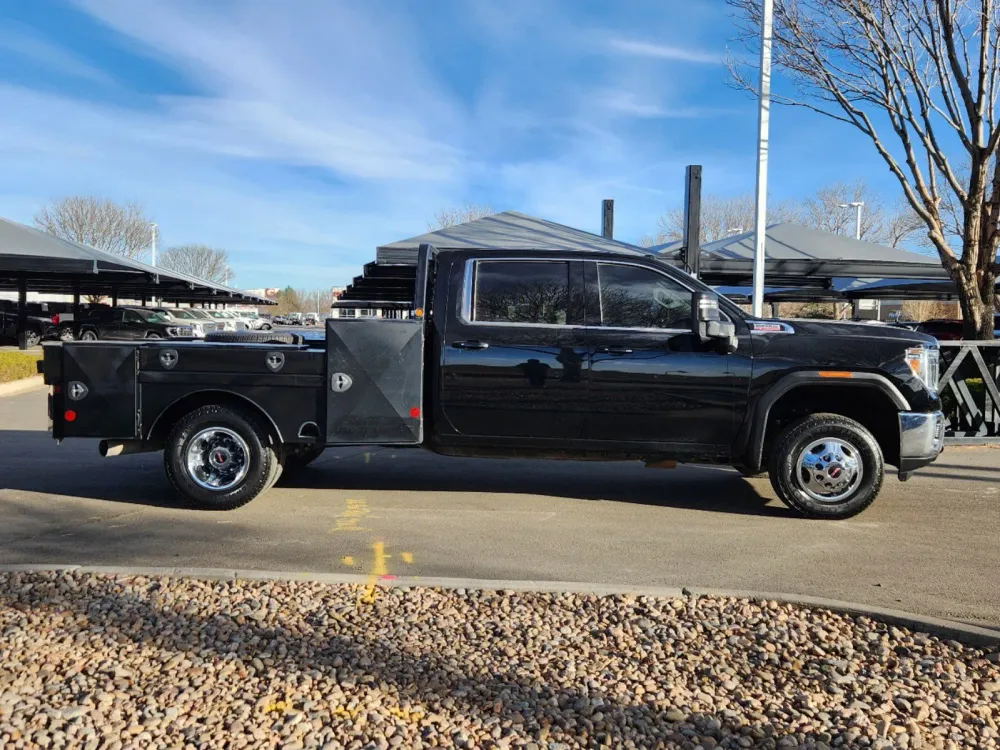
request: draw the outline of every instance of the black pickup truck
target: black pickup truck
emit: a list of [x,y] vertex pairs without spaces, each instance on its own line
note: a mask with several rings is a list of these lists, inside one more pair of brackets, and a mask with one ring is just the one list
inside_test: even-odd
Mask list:
[[934,338],[904,329],[833,322],[754,319],[698,281],[653,257],[576,252],[437,251],[422,245],[413,279],[413,301],[409,319],[348,318],[327,320],[325,338],[308,341],[294,334],[251,332],[209,334],[204,341],[78,342],[46,346],[41,369],[52,388],[50,411],[53,438],[98,437],[103,455],[163,450],[167,476],[180,495],[195,506],[217,510],[237,508],[271,487],[282,473],[303,467],[329,446],[364,445],[418,446],[446,455],[594,460],[641,460],[651,467],[669,467],[676,461],[728,464],[749,475],[766,470],[780,499],[806,516],[837,519],[856,515],[874,501],[882,485],[885,463],[896,467],[901,479],[934,460],[942,449],[944,423],[936,390],[939,352]]

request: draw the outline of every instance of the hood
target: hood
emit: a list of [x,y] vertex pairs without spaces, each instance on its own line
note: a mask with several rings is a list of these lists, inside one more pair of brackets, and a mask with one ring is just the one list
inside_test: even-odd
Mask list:
[[844,321],[803,319],[781,319],[781,322],[790,326],[797,332],[810,335],[837,336],[883,340],[892,340],[919,343],[936,343],[936,339],[932,336],[904,328],[881,324],[869,324]]

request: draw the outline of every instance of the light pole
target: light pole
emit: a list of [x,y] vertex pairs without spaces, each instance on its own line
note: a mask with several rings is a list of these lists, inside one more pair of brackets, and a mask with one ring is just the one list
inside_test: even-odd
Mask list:
[[[857,240],[861,241],[861,232],[862,212],[864,205],[864,201],[856,201],[852,202],[838,204],[840,208],[856,208],[856,229],[855,236]],[[875,303],[876,319],[880,321],[881,313],[880,300],[876,299]]]
[[857,201],[855,202],[843,203],[839,204],[839,208],[856,208],[856,239],[861,241],[861,233],[862,211],[865,204],[863,201]]
[[[157,232],[158,228],[156,223],[150,223],[151,235],[151,265],[156,268]],[[151,302],[154,306],[156,302],[155,295],[151,295]]]
[[758,122],[758,145],[756,187],[755,241],[753,272],[752,312],[755,317],[763,317],[763,300],[766,230],[767,163],[768,159],[770,90],[772,45],[773,0],[763,0],[761,32],[760,76]]

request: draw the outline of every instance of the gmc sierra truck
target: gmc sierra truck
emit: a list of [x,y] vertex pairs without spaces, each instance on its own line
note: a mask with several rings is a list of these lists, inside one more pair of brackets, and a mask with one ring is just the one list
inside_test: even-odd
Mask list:
[[323,338],[259,331],[208,334],[205,339],[47,344],[40,367],[51,390],[49,410],[53,438],[99,438],[103,456],[162,450],[167,478],[183,499],[199,508],[225,510],[240,507],[333,446],[366,445],[417,447],[452,456],[644,461],[649,467],[668,467],[677,462],[728,464],[749,475],[766,471],[778,497],[807,517],[843,519],[865,510],[880,492],[886,463],[902,478],[935,460],[942,448],[944,423],[937,391],[939,351],[934,338],[901,328],[819,321],[755,319],[687,274],[653,256],[552,251],[438,250],[421,245],[412,279],[413,302],[405,319],[330,318]]

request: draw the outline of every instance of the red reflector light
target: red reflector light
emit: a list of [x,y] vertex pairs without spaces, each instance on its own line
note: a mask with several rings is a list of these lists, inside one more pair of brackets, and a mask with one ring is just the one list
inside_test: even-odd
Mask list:
[[53,386],[53,393],[57,394],[62,392],[62,386],[59,384],[57,384]]
[[421,411],[419,407],[413,406],[409,411],[409,416],[415,419],[419,418],[421,414]]
[[70,422],[76,421],[77,413],[73,410],[66,410],[64,413],[64,417],[65,421]]
[[56,325],[58,325],[60,321],[60,317],[59,314],[55,314],[51,316],[51,322]]

